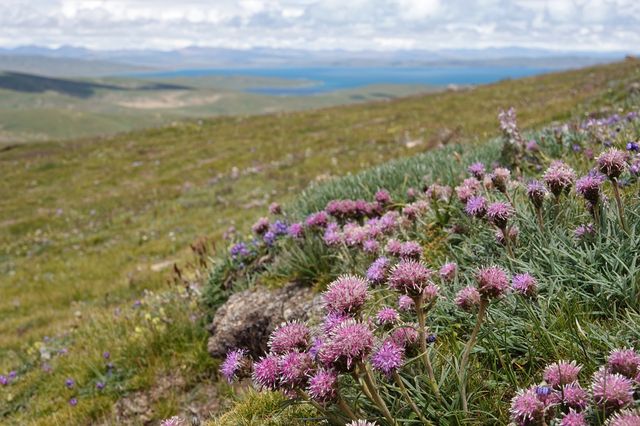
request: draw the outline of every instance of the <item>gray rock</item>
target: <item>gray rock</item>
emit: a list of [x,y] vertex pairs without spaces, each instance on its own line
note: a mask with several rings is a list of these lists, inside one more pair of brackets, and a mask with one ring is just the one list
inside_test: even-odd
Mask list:
[[271,332],[281,323],[294,320],[304,321],[318,319],[321,314],[322,303],[320,296],[308,287],[296,284],[291,284],[279,289],[270,289],[260,286],[234,294],[217,311],[209,328],[211,335],[208,342],[208,351],[214,357],[223,358],[230,349],[239,348],[247,349],[254,358],[261,356],[266,352],[268,338]]

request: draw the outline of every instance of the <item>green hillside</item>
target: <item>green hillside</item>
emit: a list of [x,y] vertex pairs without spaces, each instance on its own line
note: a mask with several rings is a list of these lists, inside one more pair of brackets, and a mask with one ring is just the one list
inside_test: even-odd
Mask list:
[[[194,305],[175,303],[174,296],[161,295],[173,264],[189,259],[187,247],[199,236],[206,235],[219,247],[221,234],[231,225],[243,230],[273,201],[290,201],[311,183],[327,181],[394,159],[411,156],[446,144],[474,145],[497,135],[496,116],[500,108],[515,106],[521,127],[531,129],[621,102],[640,79],[640,62],[632,59],[619,63],[466,89],[364,104],[287,113],[178,122],[170,126],[109,137],[68,141],[39,142],[5,148],[0,154],[0,166],[3,176],[0,188],[0,290],[4,296],[0,302],[0,372],[21,365],[22,381],[2,395],[11,402],[0,414],[40,424],[63,422],[87,423],[87,419],[110,418],[112,402],[131,392],[158,386],[158,372],[182,371],[183,389],[194,389],[216,369],[203,347],[207,334],[188,318],[198,310]],[[61,335],[59,344],[70,349],[64,366],[47,376],[35,359],[43,346],[42,336]],[[104,363],[100,355],[107,346],[118,358],[117,386],[102,394],[94,394],[94,384]],[[85,397],[76,411],[66,403],[73,391],[50,399],[68,374],[83,382]],[[178,391],[154,401],[155,419],[176,412],[186,396]],[[145,290],[156,290],[160,295],[145,296],[142,311],[130,310],[131,302]],[[140,327],[141,322],[153,324],[153,333]],[[124,316],[113,319],[115,308],[121,308]],[[455,159],[464,149],[449,152]]]

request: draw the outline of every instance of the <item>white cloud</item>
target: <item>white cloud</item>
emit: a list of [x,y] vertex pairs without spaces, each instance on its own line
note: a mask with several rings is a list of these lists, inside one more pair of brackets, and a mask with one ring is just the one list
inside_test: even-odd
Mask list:
[[76,45],[102,49],[141,48],[169,49],[189,45],[240,47],[262,46],[319,49],[406,49],[422,46],[433,48],[461,48],[516,45],[556,49],[613,50],[637,50],[640,43],[640,0],[630,0],[237,0],[39,0],[0,0],[0,45],[38,44],[51,46]]

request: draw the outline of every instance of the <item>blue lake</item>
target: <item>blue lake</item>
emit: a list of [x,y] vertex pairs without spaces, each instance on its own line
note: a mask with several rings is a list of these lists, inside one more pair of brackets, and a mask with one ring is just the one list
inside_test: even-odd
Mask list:
[[253,87],[245,90],[249,92],[285,96],[313,95],[377,84],[392,84],[446,86],[450,84],[467,85],[486,84],[509,78],[517,78],[541,74],[552,71],[550,68],[534,67],[474,67],[453,66],[449,67],[426,67],[416,68],[394,67],[372,68],[350,67],[322,68],[267,68],[259,69],[247,68],[225,69],[191,69],[152,73],[145,73],[143,77],[192,77],[215,76],[245,76],[277,78],[291,80],[300,84],[294,87]]

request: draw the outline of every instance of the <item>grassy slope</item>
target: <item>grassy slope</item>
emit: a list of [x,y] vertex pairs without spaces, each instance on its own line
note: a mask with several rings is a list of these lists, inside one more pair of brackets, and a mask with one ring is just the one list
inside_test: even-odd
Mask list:
[[[516,105],[523,126],[533,126],[566,116],[578,103],[601,99],[616,81],[637,75],[637,62],[630,62],[491,85],[467,92],[443,93],[364,105],[276,115],[213,119],[104,139],[24,145],[0,154],[3,177],[0,192],[1,291],[0,312],[5,319],[0,327],[0,344],[12,348],[28,339],[50,332],[71,319],[74,301],[107,306],[144,288],[157,288],[165,279],[165,274],[151,271],[151,265],[179,258],[181,250],[203,231],[218,237],[229,224],[245,225],[271,199],[284,199],[305,187],[311,181],[332,175],[339,175],[430,148],[444,128],[457,129],[456,141],[471,142],[495,133],[495,114],[500,106]],[[402,141],[407,137],[424,141],[410,150]]]
[[[149,265],[163,260],[181,258],[181,248],[202,231],[218,235],[232,221],[243,228],[270,199],[287,199],[316,177],[350,172],[392,158],[409,155],[430,148],[441,128],[461,126],[455,142],[472,142],[495,133],[495,114],[500,106],[518,106],[522,126],[532,127],[608,102],[626,87],[630,79],[638,80],[638,63],[628,62],[594,69],[497,84],[465,93],[446,93],[382,103],[298,113],[186,123],[169,128],[92,141],[28,145],[1,154],[4,179],[1,189],[3,262],[2,301],[2,346],[9,349],[70,324],[86,323],[87,312],[96,320],[81,325],[68,355],[58,361],[52,374],[42,373],[36,364],[24,368],[18,387],[8,389],[9,412],[16,410],[18,422],[30,419],[39,424],[79,424],[108,413],[113,400],[125,393],[152,386],[158,372],[184,371],[193,380],[211,373],[201,330],[187,325],[190,307],[170,302],[164,313],[150,301],[143,310],[125,308],[116,319],[110,311],[96,308],[109,305],[139,293],[141,288],[159,287],[166,274],[150,271]],[[101,351],[109,348],[115,363],[122,367],[107,394],[95,395],[94,385],[104,372]],[[61,384],[70,375],[78,380],[82,399],[77,409],[70,409],[66,401],[74,392],[60,392]],[[160,417],[176,411],[176,395],[157,403],[155,415]],[[30,358],[5,350],[2,371]],[[401,143],[407,132],[411,138],[421,135],[426,142],[410,150]],[[153,324],[162,317],[171,319],[164,328]],[[73,320],[73,309],[85,314],[84,318]],[[234,165],[241,171],[235,179],[229,169]],[[84,303],[68,309],[73,300],[86,299]],[[139,333],[136,324],[147,324]]]

